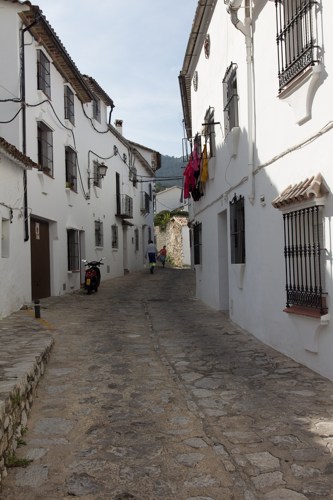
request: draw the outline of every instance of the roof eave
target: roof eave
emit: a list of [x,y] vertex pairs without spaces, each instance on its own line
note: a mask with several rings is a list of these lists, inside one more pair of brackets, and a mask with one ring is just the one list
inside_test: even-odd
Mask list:
[[37,20],[39,20],[28,29],[34,37],[46,50],[52,59],[54,65],[67,82],[71,84],[76,93],[77,97],[84,103],[91,102],[93,96],[82,75],[69,55],[61,41],[38,6],[31,6],[30,10],[22,11],[19,14],[22,21],[27,27]]
[[29,157],[24,154],[20,151],[13,145],[7,142],[4,138],[0,137],[0,153],[6,156],[9,160],[13,161],[24,170],[30,170],[33,168],[38,168],[38,164],[37,164]]
[[192,135],[191,98],[191,84],[195,68],[201,53],[205,37],[217,3],[217,0],[199,0],[195,15],[184,58],[182,70],[179,75],[179,81],[184,120],[185,124],[186,134],[188,140]]

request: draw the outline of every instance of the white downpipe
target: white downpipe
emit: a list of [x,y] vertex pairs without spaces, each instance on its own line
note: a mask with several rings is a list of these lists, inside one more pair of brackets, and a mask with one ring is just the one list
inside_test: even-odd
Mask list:
[[241,6],[243,0],[228,0],[224,2],[228,4],[227,10],[228,8],[228,13],[229,11],[229,9],[236,10],[238,10]]
[[254,79],[253,56],[252,25],[252,0],[244,0],[249,4],[250,12],[250,16],[245,18],[245,24],[240,21],[238,17],[238,11],[242,4],[243,0],[227,0],[227,10],[230,15],[231,20],[235,27],[244,34],[245,38],[246,50],[247,78],[248,124],[248,169],[249,191],[248,195],[249,201],[253,204],[255,198],[254,179],[254,135],[255,131],[254,114]]

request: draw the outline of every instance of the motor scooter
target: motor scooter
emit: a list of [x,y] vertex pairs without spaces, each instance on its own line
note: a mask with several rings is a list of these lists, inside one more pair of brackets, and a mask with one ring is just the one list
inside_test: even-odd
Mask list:
[[82,261],[86,267],[85,274],[84,288],[86,289],[88,294],[90,294],[94,291],[97,292],[100,284],[101,276],[99,267],[105,264],[102,262],[103,258],[98,261],[92,261],[88,262],[87,260],[83,259]]

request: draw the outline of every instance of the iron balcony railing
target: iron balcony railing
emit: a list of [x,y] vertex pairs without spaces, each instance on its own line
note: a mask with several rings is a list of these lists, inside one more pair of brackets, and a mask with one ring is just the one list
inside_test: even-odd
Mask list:
[[121,194],[123,195],[117,195],[117,211],[116,216],[125,219],[129,218],[133,218],[133,199],[129,196],[125,194]]

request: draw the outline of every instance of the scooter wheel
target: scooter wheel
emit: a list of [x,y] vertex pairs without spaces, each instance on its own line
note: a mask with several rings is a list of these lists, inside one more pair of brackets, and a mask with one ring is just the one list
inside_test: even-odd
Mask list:
[[92,293],[92,289],[89,287],[87,290],[88,295],[90,295]]

